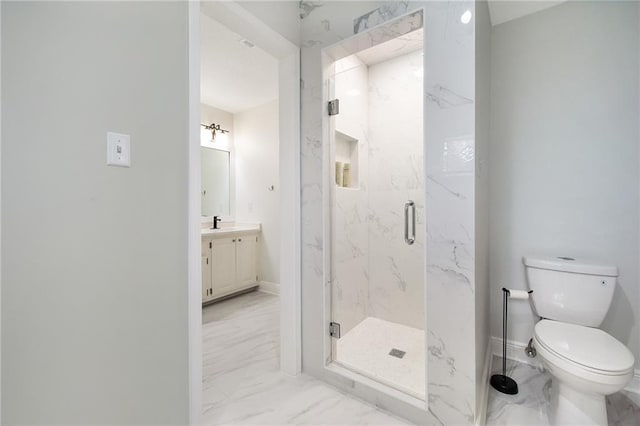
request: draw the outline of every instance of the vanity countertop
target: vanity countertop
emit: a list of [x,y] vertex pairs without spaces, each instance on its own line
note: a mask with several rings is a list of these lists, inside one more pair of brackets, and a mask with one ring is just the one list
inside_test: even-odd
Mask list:
[[244,223],[230,224],[225,224],[223,223],[220,229],[212,229],[209,227],[203,227],[201,230],[201,237],[218,238],[233,236],[244,235],[259,233],[261,229],[261,224],[248,224]]

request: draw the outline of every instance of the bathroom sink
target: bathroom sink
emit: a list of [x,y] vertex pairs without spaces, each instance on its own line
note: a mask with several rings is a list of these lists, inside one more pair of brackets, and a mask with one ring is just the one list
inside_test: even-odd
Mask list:
[[247,225],[239,225],[223,227],[217,229],[205,228],[201,229],[201,235],[217,235],[238,234],[258,232],[260,231],[260,225],[249,224]]
[[240,230],[243,228],[235,227],[226,227],[224,228],[220,228],[216,229],[208,228],[202,229],[202,233],[205,234],[217,234],[231,232],[235,232]]

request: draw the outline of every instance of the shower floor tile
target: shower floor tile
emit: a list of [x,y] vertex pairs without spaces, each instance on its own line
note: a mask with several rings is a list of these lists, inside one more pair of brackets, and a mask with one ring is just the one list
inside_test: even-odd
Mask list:
[[[424,331],[418,329],[372,317],[368,317],[348,332],[338,340],[335,361],[352,370],[423,400],[425,396],[425,348]],[[393,351],[394,355],[389,354]]]

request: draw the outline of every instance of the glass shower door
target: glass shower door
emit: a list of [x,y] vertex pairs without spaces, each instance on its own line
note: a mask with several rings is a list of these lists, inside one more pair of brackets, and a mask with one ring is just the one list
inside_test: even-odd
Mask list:
[[418,29],[402,36],[346,56],[334,62],[334,72],[329,80],[331,97],[339,100],[339,114],[331,116],[329,125],[331,190],[331,313],[335,334],[332,344],[332,361],[351,370],[420,399],[425,397],[425,280],[423,118],[423,77],[422,30]]

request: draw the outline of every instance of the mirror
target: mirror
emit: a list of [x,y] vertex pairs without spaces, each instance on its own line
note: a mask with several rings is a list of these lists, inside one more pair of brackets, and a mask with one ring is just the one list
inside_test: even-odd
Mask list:
[[203,216],[230,216],[230,152],[201,146],[201,206]]

